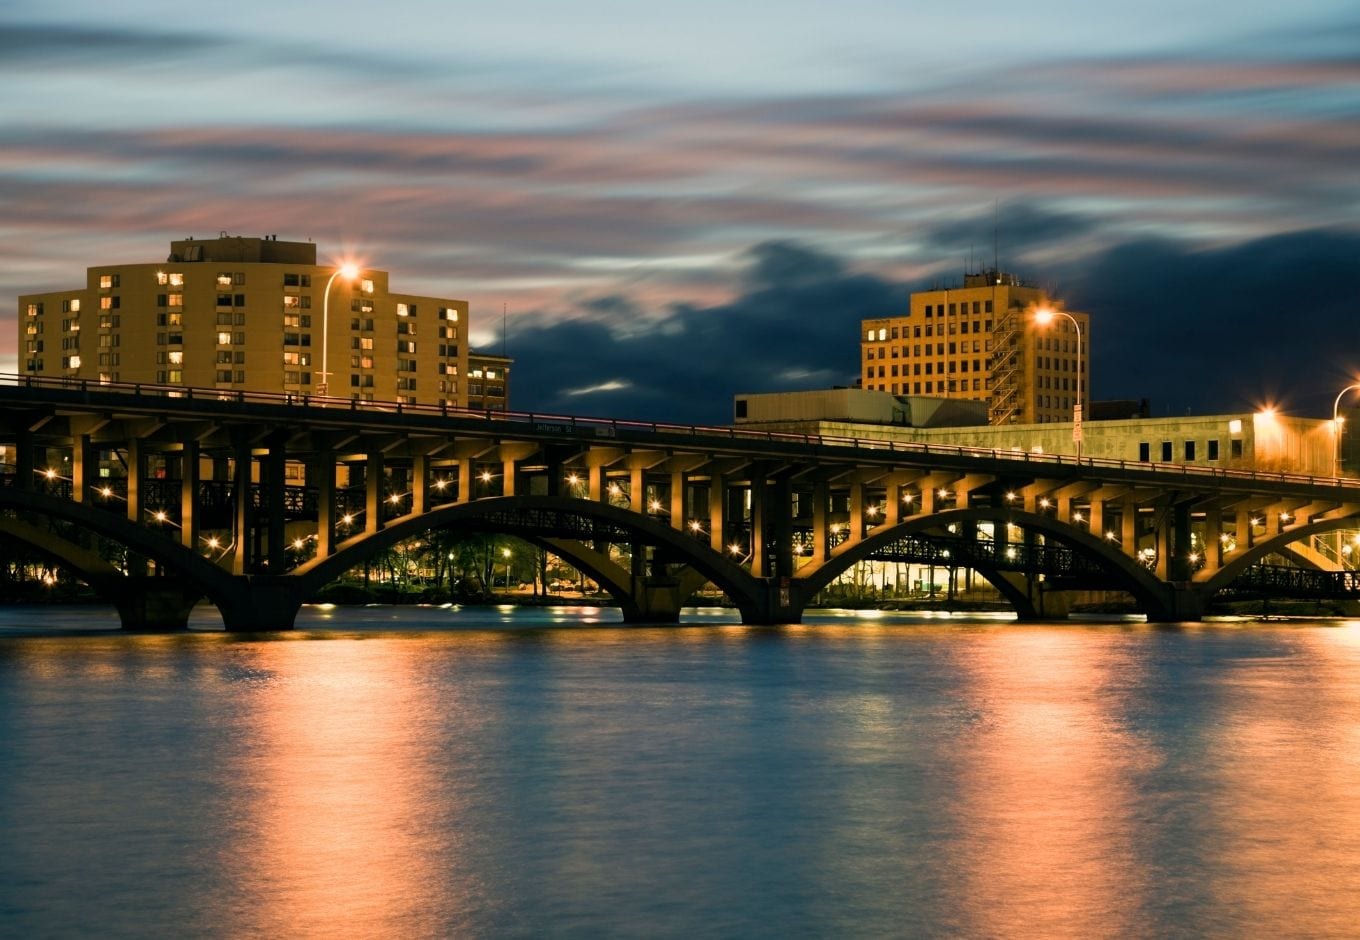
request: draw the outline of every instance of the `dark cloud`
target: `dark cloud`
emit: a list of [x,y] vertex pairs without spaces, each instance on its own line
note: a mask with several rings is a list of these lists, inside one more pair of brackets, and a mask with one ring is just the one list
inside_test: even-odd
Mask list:
[[998,250],[1008,253],[1080,237],[1094,230],[1098,226],[1094,219],[1076,214],[1052,211],[1027,202],[1002,205],[995,214],[989,212],[956,218],[925,230],[923,241],[926,245],[948,251],[976,249],[979,258],[990,259],[993,248],[993,235],[995,231]]
[[1265,402],[1280,403],[1296,414],[1329,415],[1333,396],[1360,371],[1360,319],[1356,302],[1355,272],[1360,269],[1360,234],[1352,231],[1317,230],[1279,235],[1210,250],[1174,241],[1149,239],[1125,243],[1060,273],[1069,305],[1092,314],[1092,394],[1107,398],[1151,398],[1157,413],[1213,413],[1253,408]]
[[[1356,316],[1354,274],[1360,254],[1360,233],[1311,230],[1209,249],[1182,242],[1149,239],[1125,242],[1084,261],[1053,270],[1020,272],[1061,282],[1068,306],[1091,313],[1093,395],[1098,399],[1150,397],[1156,414],[1236,412],[1276,402],[1295,414],[1329,415],[1333,395],[1360,372],[1360,317]],[[858,365],[859,320],[901,313],[911,290],[923,287],[853,272],[836,257],[796,244],[774,241],[749,251],[740,294],[729,303],[713,306],[677,306],[657,326],[620,334],[598,321],[544,322],[513,334],[509,350],[516,360],[513,396],[516,409],[699,423],[727,423],[734,393],[825,387],[854,382]],[[630,298],[610,295],[582,306],[597,315],[637,309]]]
[[56,64],[68,65],[77,62],[105,63],[135,57],[139,60],[179,58],[210,48],[222,47],[224,43],[205,36],[171,32],[76,26],[61,24],[24,24],[5,22],[0,30],[0,62],[12,67],[23,66],[36,62],[49,66]]
[[[678,306],[661,324],[620,334],[597,322],[582,320],[521,326],[511,338],[509,352],[516,358],[512,401],[516,409],[639,418],[696,423],[729,423],[733,394],[852,383],[858,370],[858,327],[860,318],[886,316],[904,308],[908,289],[876,277],[848,271],[838,259],[795,243],[775,242],[758,245],[748,253],[740,294],[730,302],[715,306]],[[591,302],[591,309],[614,312],[633,308],[625,297],[603,297]],[[611,388],[579,394],[605,385]]]

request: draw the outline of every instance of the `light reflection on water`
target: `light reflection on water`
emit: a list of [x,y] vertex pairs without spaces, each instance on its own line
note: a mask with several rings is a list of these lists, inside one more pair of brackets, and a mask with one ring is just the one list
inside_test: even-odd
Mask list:
[[815,625],[765,629],[733,626],[715,609],[710,623],[678,629],[601,626],[578,630],[579,611],[307,610],[302,632],[272,637],[118,635],[74,609],[44,611],[42,636],[29,612],[0,609],[0,935],[433,936],[464,934],[1095,936],[1353,935],[1360,913],[1360,624],[1240,625],[1159,629],[1140,625],[1042,626],[823,615]]

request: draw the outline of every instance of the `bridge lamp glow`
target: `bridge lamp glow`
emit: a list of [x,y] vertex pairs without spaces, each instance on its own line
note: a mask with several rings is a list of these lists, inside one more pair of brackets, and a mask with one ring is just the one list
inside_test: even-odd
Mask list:
[[1107,531],[1105,534],[1106,539],[1110,541],[1117,541],[1119,536],[1113,531]]
[[301,538],[295,538],[292,543],[293,550],[299,550],[303,548],[305,544],[305,540]]
[[876,505],[868,505],[865,510],[866,515],[872,518],[876,517],[879,512],[879,507]]
[[449,482],[447,479],[439,478],[434,481],[433,486],[436,490],[442,491],[446,488]]
[[215,550],[219,548],[221,543],[219,538],[215,536],[206,538],[205,542],[210,549]]
[[566,482],[573,487],[579,485],[582,479],[575,473],[571,473],[566,478]]
[[1072,520],[1079,523],[1084,521],[1084,515],[1079,511],[1072,513]]
[[1013,491],[1009,491],[1005,493],[1005,498],[1007,502],[1014,502],[1018,498],[1018,494]]
[[1280,521],[1283,523],[1289,523],[1293,518],[1291,513],[1286,511],[1279,514]]
[[352,524],[355,518],[353,514],[346,513],[341,517],[341,521],[343,525],[348,526]]
[[493,474],[489,471],[484,470],[479,476],[479,480],[483,483],[489,483],[493,478]]
[[1046,497],[1039,499],[1039,507],[1047,509],[1052,505],[1050,500]]
[[1341,554],[1349,556],[1352,552],[1352,546],[1349,544],[1343,544],[1341,547]]
[[1005,554],[1007,559],[1014,560],[1017,555],[1017,550],[1013,547],[1007,547]]
[[403,494],[393,494],[388,498],[388,502],[393,505],[398,505],[403,498]]
[[648,505],[649,511],[656,513],[661,511],[662,505],[660,501],[656,499],[652,499]]
[[1261,525],[1263,520],[1259,517],[1251,517],[1249,520],[1249,524],[1254,527],[1257,527]]
[[689,522],[689,527],[692,532],[699,534],[703,531],[701,523],[697,520],[693,520]]
[[607,488],[608,494],[612,497],[621,496],[622,490],[618,483],[610,483]]
[[910,493],[904,493],[902,497],[902,501],[907,504],[911,504],[914,500],[914,494]]
[[941,487],[937,491],[937,496],[942,499],[946,499],[951,496],[951,492],[946,488]]
[[1192,552],[1187,555],[1187,559],[1189,563],[1194,564],[1198,563],[1200,559],[1200,554]]

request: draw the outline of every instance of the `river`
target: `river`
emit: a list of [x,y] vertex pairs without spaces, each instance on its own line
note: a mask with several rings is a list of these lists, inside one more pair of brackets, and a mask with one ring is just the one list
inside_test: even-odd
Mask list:
[[1128,623],[1018,625],[1011,622],[826,611],[793,628],[732,626],[730,610],[697,611],[683,628],[620,627],[616,612],[582,609],[305,608],[294,634],[234,637],[206,629],[175,636],[122,636],[108,611],[61,607],[0,610],[0,935],[138,937],[756,936],[1090,937],[1163,936],[1354,936],[1360,927],[1360,622],[1223,623],[1167,628]]

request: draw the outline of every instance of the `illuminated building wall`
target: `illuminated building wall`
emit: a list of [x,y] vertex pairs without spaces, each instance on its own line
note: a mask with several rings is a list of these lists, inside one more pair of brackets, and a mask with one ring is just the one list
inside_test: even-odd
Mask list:
[[388,272],[363,267],[353,280],[337,276],[330,291],[328,326],[323,322],[324,296],[335,266],[318,264],[315,244],[223,235],[214,239],[174,241],[165,263],[104,265],[88,268],[84,288],[20,296],[18,310],[19,354],[26,374],[106,382],[149,383],[315,395],[321,393],[323,358],[331,375],[325,393],[336,398],[466,405],[468,302],[391,291]]
[[1052,302],[1042,290],[1023,284],[1012,275],[993,271],[965,276],[963,288],[914,292],[905,316],[862,320],[861,329],[861,380],[863,388],[905,395],[929,395],[987,401],[992,424],[1033,424],[1071,420],[1080,380],[1083,400],[1089,402],[1089,315],[1069,312],[1081,325],[1081,375],[1078,370],[1078,345],[1075,327],[1063,316],[1046,326],[1034,323],[1031,312]]
[[508,410],[509,400],[509,374],[513,360],[509,357],[471,351],[469,355],[467,386],[467,407],[475,410],[502,411]]

